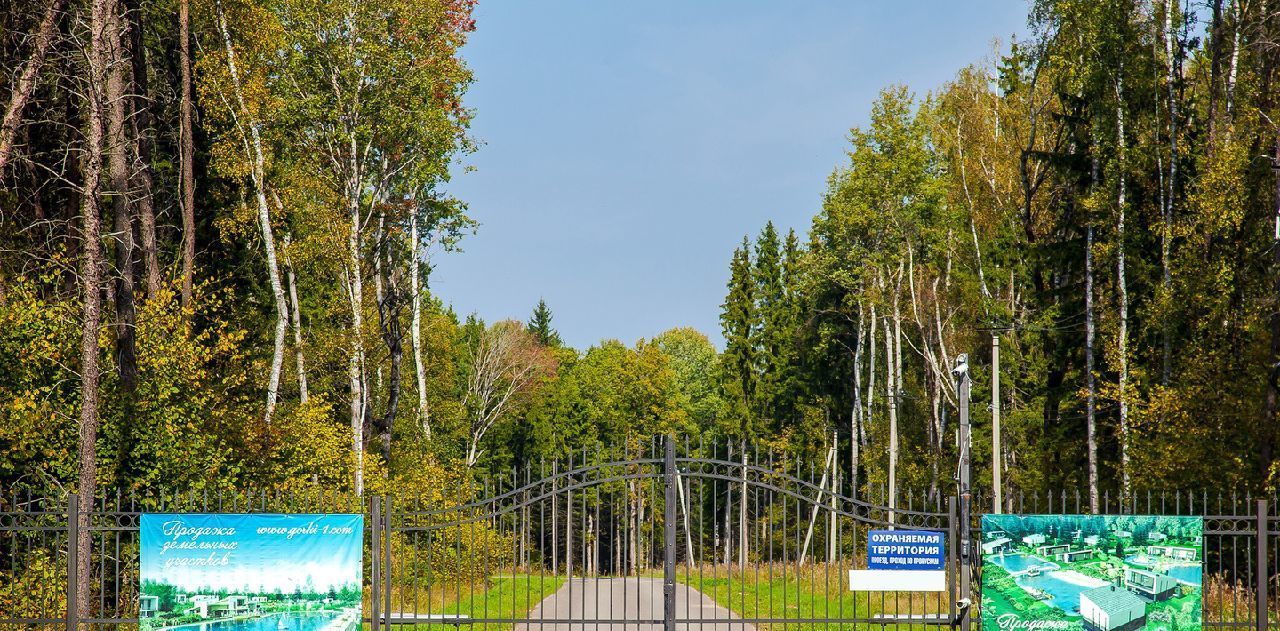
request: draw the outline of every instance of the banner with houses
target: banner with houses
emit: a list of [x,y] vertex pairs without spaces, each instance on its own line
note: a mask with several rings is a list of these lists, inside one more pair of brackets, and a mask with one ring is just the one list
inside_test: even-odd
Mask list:
[[141,631],[149,631],[217,621],[217,631],[352,631],[361,624],[363,516],[356,514],[143,514],[140,523],[141,590],[139,616]]
[[1127,631],[1152,628],[1164,631],[1198,630],[1202,627],[1203,520],[1199,517],[1113,515],[983,515],[982,520],[982,599],[980,613],[985,631],[1050,630]]

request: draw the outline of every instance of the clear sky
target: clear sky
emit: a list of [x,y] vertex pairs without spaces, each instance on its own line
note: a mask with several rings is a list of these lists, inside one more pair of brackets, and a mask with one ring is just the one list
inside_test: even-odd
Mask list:
[[489,321],[506,318],[527,319],[540,296],[547,300],[564,341],[580,349],[610,337],[630,344],[676,326],[694,326],[721,344],[718,316],[734,246],[772,219],[783,233],[794,227],[804,240],[831,170],[843,161],[848,128],[866,123],[872,101],[883,86],[905,82],[919,95],[945,84],[962,66],[992,57],[994,42],[1026,31],[1026,0],[771,1],[755,0],[604,2],[596,0],[480,0],[476,14],[478,28],[463,52],[477,79],[466,100],[477,112],[472,132],[484,144],[457,169],[449,190],[466,202],[481,225],[478,234],[465,238],[462,253],[436,254],[431,289],[462,316],[474,312]]

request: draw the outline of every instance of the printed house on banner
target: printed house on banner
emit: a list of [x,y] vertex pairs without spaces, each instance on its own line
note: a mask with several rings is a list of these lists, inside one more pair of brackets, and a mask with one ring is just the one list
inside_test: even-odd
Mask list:
[[1145,596],[1154,601],[1168,600],[1178,585],[1177,581],[1170,576],[1136,568],[1128,567],[1125,570],[1125,586],[1130,590],[1140,595]]
[[1037,554],[1046,557],[1052,557],[1060,553],[1069,551],[1070,546],[1066,544],[1059,544],[1055,545],[1043,545],[1036,548]]
[[1174,559],[1188,561],[1193,561],[1197,559],[1197,552],[1194,548],[1174,546],[1148,546],[1147,550],[1148,554],[1168,557]]
[[983,555],[992,555],[1005,552],[1011,548],[1012,540],[1006,537],[1001,537],[982,543]]
[[243,595],[231,595],[223,599],[203,600],[195,601],[194,611],[203,618],[224,618],[242,616],[248,614],[250,609],[247,597]]
[[1115,585],[1108,585],[1080,592],[1080,612],[1083,618],[1086,631],[1131,631],[1144,627],[1146,620],[1145,603],[1142,599],[1125,589],[1117,589]]
[[1082,558],[1087,558],[1095,554],[1094,550],[1090,549],[1082,549],[1078,550],[1061,552],[1055,555],[1055,560],[1070,563]]
[[139,618],[152,618],[156,616],[159,608],[159,596],[141,595],[139,601]]

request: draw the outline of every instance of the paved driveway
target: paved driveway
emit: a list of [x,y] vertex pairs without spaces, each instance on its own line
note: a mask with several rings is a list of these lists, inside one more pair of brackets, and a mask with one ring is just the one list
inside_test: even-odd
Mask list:
[[[516,631],[616,631],[637,630],[651,631],[662,628],[663,606],[663,588],[661,579],[641,578],[588,579],[569,580],[556,592],[539,603],[530,613],[527,623],[514,625]],[[694,588],[676,583],[677,620],[721,620],[725,622],[691,623],[678,623],[677,628],[682,631],[754,631],[754,626],[734,621],[737,617]]]

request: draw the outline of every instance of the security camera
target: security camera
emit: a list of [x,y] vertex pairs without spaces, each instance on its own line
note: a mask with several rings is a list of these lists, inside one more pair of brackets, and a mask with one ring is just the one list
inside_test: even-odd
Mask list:
[[957,356],[954,368],[952,370],[952,375],[957,379],[959,379],[967,374],[968,370],[967,359],[967,354],[961,354]]

